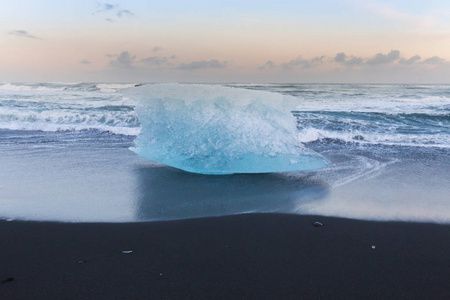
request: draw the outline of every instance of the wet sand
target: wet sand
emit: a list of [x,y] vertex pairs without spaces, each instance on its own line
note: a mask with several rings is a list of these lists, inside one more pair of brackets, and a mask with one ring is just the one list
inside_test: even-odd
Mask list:
[[[0,221],[0,299],[264,299],[450,299],[450,225],[400,222],[373,222],[315,216],[305,216],[274,214],[249,214],[243,215],[164,222],[130,223],[73,223]],[[312,226],[315,221],[323,222],[323,227]]]

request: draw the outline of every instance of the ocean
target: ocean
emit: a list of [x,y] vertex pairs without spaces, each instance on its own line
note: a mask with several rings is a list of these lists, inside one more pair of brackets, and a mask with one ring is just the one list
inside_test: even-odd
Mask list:
[[128,97],[125,92],[139,84],[71,83],[0,83],[0,219],[76,222],[135,222],[194,218],[258,212],[270,212],[338,217],[385,221],[390,220],[450,223],[450,85],[431,85],[313,84],[225,84],[239,91],[264,91],[295,97],[295,105],[287,117],[296,120],[297,141],[332,162],[329,167],[320,170],[226,175],[205,175],[186,172],[141,157],[130,150],[141,130],[142,125],[136,113],[136,101]]

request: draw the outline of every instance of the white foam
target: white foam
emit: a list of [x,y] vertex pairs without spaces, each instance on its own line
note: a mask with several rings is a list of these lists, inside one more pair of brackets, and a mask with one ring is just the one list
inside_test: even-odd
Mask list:
[[442,115],[445,110],[450,110],[450,97],[434,96],[429,96],[421,99],[413,98],[389,98],[391,99],[381,98],[333,99],[307,100],[300,98],[296,110],[303,112],[325,111],[332,112],[357,112],[380,113],[391,115],[406,114],[418,114],[420,113],[432,115]]
[[106,131],[119,134],[136,135],[140,132],[139,123],[134,111],[100,111],[96,110],[86,111],[73,109],[37,110],[24,110],[17,108],[0,107],[0,128],[14,130],[30,130],[53,131],[63,131],[74,130],[76,131],[94,129],[102,131]]
[[134,84],[97,84],[96,86],[101,92],[106,93],[115,93],[127,88],[134,87],[136,86],[136,83],[132,83]]
[[35,131],[55,132],[66,131],[76,131],[97,130],[102,132],[106,132],[123,135],[136,136],[139,134],[141,129],[138,127],[124,127],[101,125],[100,124],[94,125],[86,125],[64,124],[35,123],[15,122],[0,122],[0,129],[16,130]]
[[63,87],[49,87],[45,86],[25,85],[19,85],[7,83],[6,84],[0,85],[0,90],[9,91],[23,92],[24,91],[33,91],[48,92],[63,91],[67,88]]
[[[303,143],[318,141],[325,139],[337,139],[345,142],[365,144],[376,144],[404,146],[434,147],[437,148],[450,148],[450,135],[445,133],[439,134],[406,134],[366,132],[363,133],[359,131],[343,131],[339,132],[309,127],[300,130],[298,137],[299,141]],[[357,137],[362,137],[363,139],[357,139]]]

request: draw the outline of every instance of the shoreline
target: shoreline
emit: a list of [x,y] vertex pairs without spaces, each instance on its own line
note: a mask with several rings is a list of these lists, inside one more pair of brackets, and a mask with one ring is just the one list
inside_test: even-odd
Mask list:
[[[450,298],[448,283],[450,276],[450,224],[365,221],[332,217],[277,214],[243,214],[230,216],[155,222],[131,223],[69,223],[22,221],[0,221],[0,232],[2,239],[0,250],[0,299],[150,299],[171,298],[203,299],[220,298],[225,299],[298,298],[343,299],[446,299]],[[323,227],[312,226],[315,221],[323,222]]]

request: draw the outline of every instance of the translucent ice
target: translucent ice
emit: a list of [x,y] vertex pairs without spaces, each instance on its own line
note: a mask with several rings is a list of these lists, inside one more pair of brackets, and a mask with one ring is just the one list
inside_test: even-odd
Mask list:
[[136,101],[136,110],[142,129],[131,150],[143,157],[190,172],[206,174],[257,173],[320,169],[329,165],[329,161],[319,154],[305,147],[299,141],[295,118],[290,111],[296,107],[297,98],[279,94],[213,85],[183,84],[151,84],[125,90],[124,94]]

